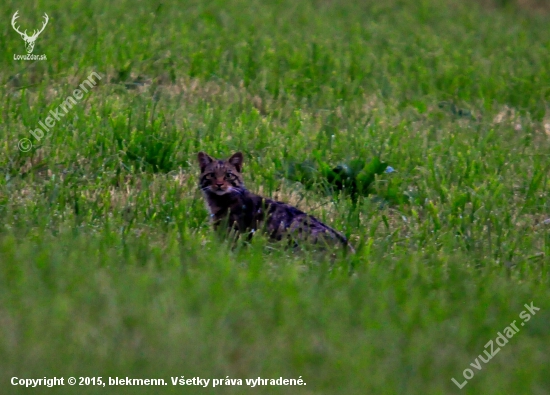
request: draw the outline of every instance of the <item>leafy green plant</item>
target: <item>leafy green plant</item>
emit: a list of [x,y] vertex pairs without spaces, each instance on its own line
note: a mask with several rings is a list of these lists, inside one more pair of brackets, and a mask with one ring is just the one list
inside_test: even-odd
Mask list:
[[[362,159],[352,159],[348,163],[340,164],[334,167],[324,162],[318,155],[315,161],[311,160],[307,160],[299,162],[287,162],[285,170],[280,172],[285,177],[290,180],[300,182],[308,189],[317,189],[326,193],[343,192],[351,196],[352,201],[356,202],[359,196],[368,196],[372,191],[372,185],[376,179],[376,176],[383,174],[389,169],[394,170],[388,164],[375,157],[369,161]],[[282,166],[279,161],[279,166],[284,167]],[[395,194],[395,190],[391,193]]]

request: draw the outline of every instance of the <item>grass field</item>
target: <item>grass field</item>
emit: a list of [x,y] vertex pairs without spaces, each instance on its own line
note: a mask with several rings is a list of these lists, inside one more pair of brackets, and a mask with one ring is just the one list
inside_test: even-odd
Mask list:
[[[423,0],[353,1],[125,1],[2,1],[0,173],[0,394],[143,394],[147,393],[262,394],[550,394],[550,294],[548,265],[550,253],[550,25],[550,11],[544,2]],[[241,149],[245,156],[244,180],[250,190],[296,204],[345,233],[358,251],[354,256],[337,253],[336,259],[310,248],[292,251],[259,237],[233,250],[210,230],[207,212],[197,187],[196,153],[202,150],[221,158]],[[69,386],[26,388],[9,384],[13,378],[34,379],[57,377],[111,377],[166,380],[168,386]],[[51,19],[37,40],[33,54],[46,54],[47,61],[14,60],[14,54],[26,54],[24,42],[9,23],[18,9],[21,29],[39,29],[45,11]],[[368,187],[338,190],[322,170],[362,162],[358,177],[370,177]],[[519,330],[491,360],[475,369],[476,359],[514,320]],[[170,377],[243,380],[243,385],[173,386]],[[245,378],[303,378],[306,386],[246,386]],[[100,78],[68,108],[65,101],[92,72]],[[364,175],[375,159],[397,171]],[[530,303],[541,309],[526,323],[519,316]],[[57,121],[49,111],[68,109]],[[53,122],[42,137],[36,129]]]

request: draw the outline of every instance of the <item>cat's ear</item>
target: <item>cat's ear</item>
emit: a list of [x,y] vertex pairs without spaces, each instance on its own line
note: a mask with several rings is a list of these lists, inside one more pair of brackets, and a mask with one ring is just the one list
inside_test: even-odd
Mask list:
[[198,160],[201,171],[202,172],[205,170],[206,166],[213,162],[215,160],[207,154],[203,152],[199,152],[198,155]]
[[238,152],[234,154],[228,159],[228,163],[229,163],[235,167],[238,172],[241,172],[243,163],[243,154],[240,152]]

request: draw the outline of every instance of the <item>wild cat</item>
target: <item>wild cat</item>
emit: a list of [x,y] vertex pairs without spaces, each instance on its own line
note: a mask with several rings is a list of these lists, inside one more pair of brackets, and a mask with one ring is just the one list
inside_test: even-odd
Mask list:
[[212,218],[215,230],[226,223],[230,231],[234,231],[238,234],[248,233],[250,238],[256,230],[265,230],[271,239],[279,241],[285,238],[293,242],[304,240],[314,243],[320,243],[338,244],[344,247],[349,251],[354,252],[353,248],[348,242],[345,236],[313,217],[290,205],[254,194],[245,188],[242,176],[243,156],[241,152],[234,153],[228,160],[216,160],[202,151],[198,155],[200,170],[199,186],[205,199]]

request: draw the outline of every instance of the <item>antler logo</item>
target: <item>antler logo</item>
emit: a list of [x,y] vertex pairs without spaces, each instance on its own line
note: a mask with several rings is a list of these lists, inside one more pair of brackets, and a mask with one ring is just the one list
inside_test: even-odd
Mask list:
[[26,52],[29,54],[33,53],[35,42],[38,37],[42,32],[48,23],[49,19],[48,15],[45,13],[44,17],[44,21],[41,30],[35,30],[33,34],[30,36],[26,35],[27,29],[22,33],[16,25],[16,20],[19,16],[18,15],[18,11],[12,16],[12,26],[17,33],[19,33],[25,42]]

